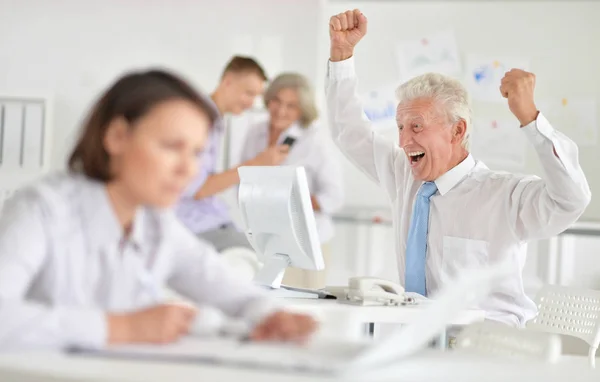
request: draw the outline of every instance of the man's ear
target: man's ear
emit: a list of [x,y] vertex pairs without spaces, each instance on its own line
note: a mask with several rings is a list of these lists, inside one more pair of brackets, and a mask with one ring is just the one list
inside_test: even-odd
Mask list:
[[462,143],[463,140],[467,131],[467,127],[466,122],[464,119],[460,119],[458,122],[453,125],[452,130],[452,143]]
[[119,117],[112,120],[109,124],[106,131],[105,135],[103,139],[103,143],[106,151],[109,155],[118,155],[124,152],[126,143],[129,137],[129,124],[123,117]]

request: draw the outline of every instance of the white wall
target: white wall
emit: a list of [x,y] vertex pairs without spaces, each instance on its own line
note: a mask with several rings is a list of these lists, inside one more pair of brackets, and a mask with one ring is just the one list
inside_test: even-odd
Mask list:
[[580,237],[574,240],[573,257],[572,265],[569,267],[571,271],[566,281],[569,285],[584,287],[600,290],[600,237]]
[[0,93],[49,93],[53,95],[54,113],[54,141],[52,153],[52,164],[55,169],[63,167],[84,111],[101,90],[125,70],[157,65],[176,70],[206,91],[212,91],[225,63],[232,54],[233,41],[240,36],[249,36],[255,41],[266,36],[283,36],[282,66],[287,70],[299,71],[315,81],[317,0],[179,0],[170,2],[162,0],[52,0],[0,0]]

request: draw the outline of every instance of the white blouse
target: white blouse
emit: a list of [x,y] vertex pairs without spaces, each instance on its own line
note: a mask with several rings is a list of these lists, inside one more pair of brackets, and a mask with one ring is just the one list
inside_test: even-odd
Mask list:
[[137,209],[131,234],[126,238],[109,201],[105,185],[80,175],[60,174],[49,176],[35,184],[19,191],[5,205],[0,218],[0,349],[19,347],[49,348],[86,347],[101,347],[107,343],[106,312],[123,312],[141,309],[162,302],[165,285],[197,303],[216,306],[228,314],[256,322],[269,313],[274,307],[265,292],[235,278],[212,248],[202,243],[168,210],[158,210],[146,207]]
[[[318,129],[315,124],[303,129],[299,124],[294,124],[280,134],[277,144],[281,145],[288,136],[296,139],[287,158],[281,165],[294,166],[303,166],[306,172],[310,193],[315,196],[321,208],[320,212],[315,212],[315,218],[321,243],[327,243],[334,236],[334,228],[331,215],[342,207],[344,196],[343,181],[340,164],[336,157],[337,149],[326,134]],[[252,159],[261,152],[268,148],[269,138],[269,124],[268,120],[251,126],[246,136],[241,157],[242,162]]]

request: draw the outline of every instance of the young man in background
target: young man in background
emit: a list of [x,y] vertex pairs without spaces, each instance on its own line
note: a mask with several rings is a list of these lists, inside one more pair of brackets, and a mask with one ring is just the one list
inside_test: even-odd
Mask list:
[[[196,178],[191,182],[176,208],[177,215],[186,226],[199,237],[212,244],[218,252],[234,246],[250,247],[245,235],[239,231],[232,221],[225,203],[216,197],[217,194],[239,183],[237,167],[216,174],[217,161],[222,134],[224,133],[223,115],[227,113],[238,115],[251,108],[257,96],[262,95],[267,77],[261,65],[250,57],[234,56],[225,67],[218,86],[211,95],[212,105],[220,116],[212,127],[208,144],[203,155],[199,157],[200,169]],[[278,165],[286,158],[288,150],[287,146],[274,146],[267,149],[251,160],[241,164],[247,166]]]

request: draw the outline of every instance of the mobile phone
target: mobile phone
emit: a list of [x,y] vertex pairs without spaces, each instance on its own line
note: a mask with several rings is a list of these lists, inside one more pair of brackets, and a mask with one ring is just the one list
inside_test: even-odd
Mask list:
[[284,141],[283,140],[283,145],[287,145],[291,148],[295,142],[296,140],[296,138],[287,136],[289,137],[286,137]]

